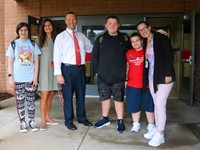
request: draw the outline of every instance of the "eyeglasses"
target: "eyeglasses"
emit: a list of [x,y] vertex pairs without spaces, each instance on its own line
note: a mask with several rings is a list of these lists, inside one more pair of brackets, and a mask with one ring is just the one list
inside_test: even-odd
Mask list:
[[148,27],[146,25],[144,28],[140,29],[138,29],[139,33],[141,33],[148,30]]

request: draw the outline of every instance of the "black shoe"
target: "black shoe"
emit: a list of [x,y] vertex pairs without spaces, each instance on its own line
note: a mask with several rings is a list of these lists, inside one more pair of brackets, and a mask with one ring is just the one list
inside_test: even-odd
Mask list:
[[117,132],[120,133],[124,133],[125,131],[125,126],[123,120],[121,119],[122,120],[118,120],[117,123]]
[[86,126],[92,126],[92,125],[91,121],[90,123],[87,119],[83,121],[79,121],[77,122]]
[[67,125],[65,125],[68,129],[73,130],[77,130],[77,127],[72,123],[74,122],[71,123]]

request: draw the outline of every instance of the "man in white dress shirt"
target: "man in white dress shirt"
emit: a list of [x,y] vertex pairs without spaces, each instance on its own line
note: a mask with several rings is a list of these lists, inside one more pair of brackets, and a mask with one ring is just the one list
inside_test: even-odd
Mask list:
[[[65,22],[67,26],[66,30],[57,35],[54,45],[54,74],[55,76],[56,74],[58,83],[62,85],[62,90],[64,101],[64,110],[65,124],[67,128],[71,130],[75,130],[77,129],[75,125],[73,123],[74,118],[73,103],[73,95],[75,91],[76,101],[76,113],[79,124],[80,123],[86,126],[92,126],[92,123],[87,120],[85,106],[85,98],[86,80],[85,82],[86,77],[85,58],[86,52],[91,52],[93,47],[91,43],[83,33],[79,32],[76,31],[77,19],[77,15],[73,12],[68,12],[65,18]],[[81,60],[80,65],[76,63],[76,52],[75,48],[73,30],[74,32],[78,42],[79,51],[80,51]]]

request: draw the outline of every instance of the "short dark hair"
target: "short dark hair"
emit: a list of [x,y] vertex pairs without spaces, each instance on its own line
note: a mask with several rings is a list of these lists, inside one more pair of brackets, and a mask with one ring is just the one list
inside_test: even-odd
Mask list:
[[20,22],[16,27],[16,32],[17,36],[16,39],[19,39],[20,38],[19,34],[19,30],[23,27],[27,27],[28,31],[28,38],[30,38],[30,26],[25,22]]
[[68,14],[72,14],[76,16],[77,19],[77,14],[75,12],[71,11],[70,11],[66,13],[65,18]]
[[105,20],[105,23],[107,23],[108,19],[116,19],[119,25],[120,21],[119,23],[119,18],[118,17],[114,15],[112,15],[108,16]]
[[131,34],[130,37],[130,38],[134,37],[138,37],[142,40],[143,39],[141,35],[137,32],[135,32]]

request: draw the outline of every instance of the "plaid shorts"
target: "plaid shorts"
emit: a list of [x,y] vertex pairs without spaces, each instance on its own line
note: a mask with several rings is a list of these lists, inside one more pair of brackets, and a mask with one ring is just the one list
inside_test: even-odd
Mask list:
[[98,91],[100,98],[101,101],[110,99],[112,94],[113,98],[113,100],[120,102],[122,102],[124,99],[125,90],[125,86],[124,82],[122,82],[110,84],[103,83],[101,80],[98,80]]

